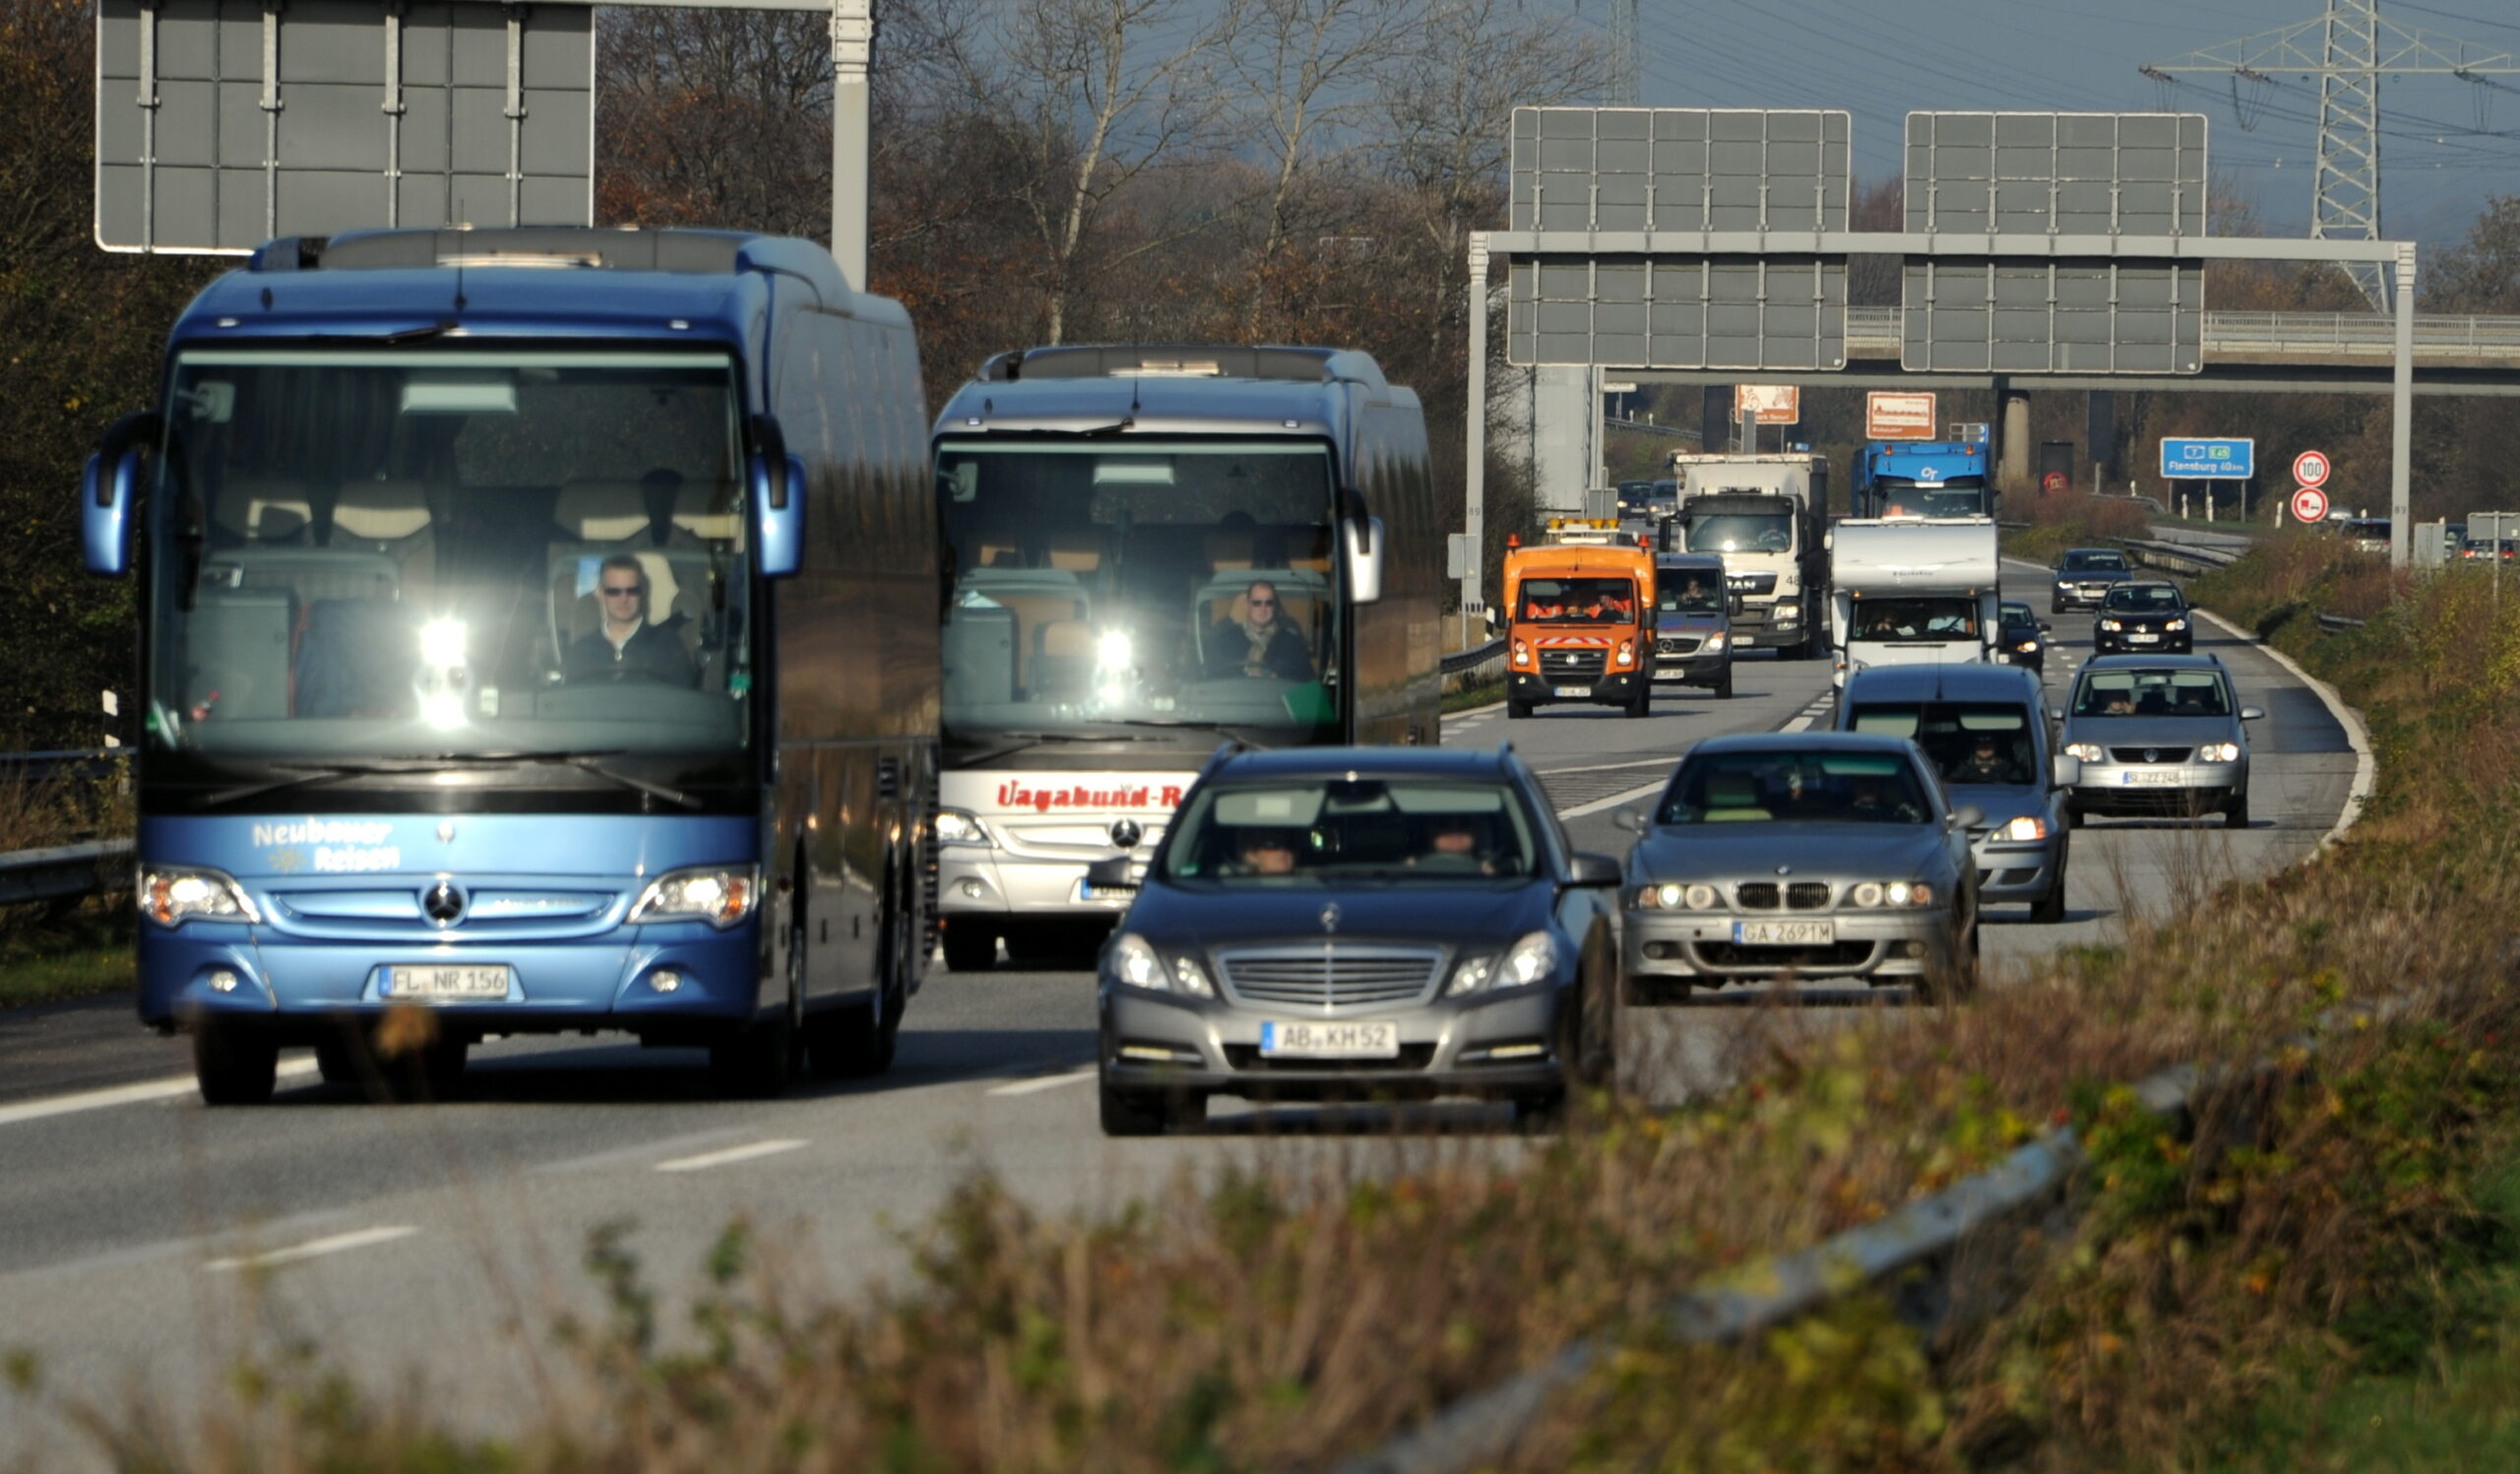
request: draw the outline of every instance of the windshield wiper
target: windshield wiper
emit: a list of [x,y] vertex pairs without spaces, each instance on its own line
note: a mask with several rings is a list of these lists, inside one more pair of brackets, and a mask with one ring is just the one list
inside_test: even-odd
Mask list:
[[207,796],[202,801],[205,806],[220,806],[261,795],[298,787],[324,784],[354,777],[424,774],[473,767],[491,767],[520,764],[551,764],[569,766],[642,794],[688,808],[700,808],[702,801],[678,789],[609,768],[595,759],[618,755],[627,750],[617,748],[589,751],[564,750],[474,753],[443,753],[404,760],[314,763],[291,762],[268,764],[289,776],[232,788]]
[[[1159,741],[1159,737],[1131,733],[1099,733],[1043,730],[1040,731],[1003,731],[992,734],[992,737],[1004,740],[1004,744],[959,760],[969,765],[993,761],[1038,747],[1062,743],[1091,743]],[[1161,728],[1188,728],[1197,724],[1112,719],[1103,725]]]

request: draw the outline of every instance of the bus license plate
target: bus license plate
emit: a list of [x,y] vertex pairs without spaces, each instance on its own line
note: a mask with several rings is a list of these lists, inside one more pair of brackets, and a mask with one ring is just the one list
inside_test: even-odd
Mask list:
[[1265,1057],[1339,1058],[1397,1058],[1400,1044],[1396,1020],[1348,1022],[1262,1022],[1260,1054]]
[[1834,921],[1735,921],[1732,941],[1737,945],[1760,946],[1797,946],[1834,944]]
[[422,965],[390,967],[381,993],[388,997],[415,999],[440,998],[506,998],[511,989],[511,969],[504,965]]
[[1558,685],[1553,688],[1556,696],[1562,697],[1589,698],[1593,693],[1593,686],[1588,685]]
[[1140,885],[1133,883],[1118,885],[1098,885],[1090,881],[1079,881],[1079,899],[1085,901],[1101,901],[1123,903],[1134,900],[1139,893]]

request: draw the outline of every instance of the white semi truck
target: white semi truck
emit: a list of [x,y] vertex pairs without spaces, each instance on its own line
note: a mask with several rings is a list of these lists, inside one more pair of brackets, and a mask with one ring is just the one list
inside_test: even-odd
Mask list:
[[1993,662],[1999,639],[1999,563],[1997,527],[1992,519],[1981,517],[1946,521],[1849,519],[1838,522],[1830,533],[1829,578],[1833,593],[1834,682],[1842,686],[1849,673],[1876,665]]
[[1806,453],[1676,454],[1671,459],[1678,485],[1676,518],[1668,545],[1671,549],[1722,555],[1730,591],[1741,601],[1732,619],[1733,649],[1775,649],[1788,660],[1819,655],[1829,568],[1823,543],[1829,463],[1825,457]]

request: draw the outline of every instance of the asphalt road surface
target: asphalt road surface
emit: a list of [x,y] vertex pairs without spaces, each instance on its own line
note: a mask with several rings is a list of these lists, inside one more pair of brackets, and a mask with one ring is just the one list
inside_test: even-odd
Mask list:
[[[937,966],[907,1016],[896,1070],[878,1082],[806,1088],[778,1103],[709,1100],[699,1055],[579,1040],[503,1041],[481,1049],[451,1103],[382,1108],[318,1083],[301,1056],[270,1109],[206,1111],[191,1090],[183,1046],[139,1031],[123,998],[0,1016],[0,1345],[37,1351],[48,1386],[108,1407],[143,1404],[179,1415],[259,1333],[312,1337],[373,1387],[439,1401],[460,1424],[493,1428],[532,1415],[564,1358],[549,1335],[554,1308],[599,1309],[581,1260],[589,1231],[605,1223],[635,1223],[630,1243],[665,1288],[690,1283],[715,1236],[740,1212],[798,1276],[840,1287],[902,1278],[903,1238],[981,1166],[1044,1211],[1099,1210],[1219,1162],[1339,1163],[1369,1172],[1446,1152],[1518,1152],[1499,1107],[1443,1104],[1393,1111],[1220,1108],[1204,1133],[1114,1143],[1100,1136],[1091,1082],[1093,987],[1086,972],[957,974]],[[2245,831],[2102,818],[2075,834],[2068,922],[2035,928],[2017,911],[1988,913],[1989,986],[2062,942],[2108,940],[2128,914],[2167,908],[2229,875],[2264,873],[2305,855],[2338,818],[2356,764],[2345,734],[2312,692],[2244,642],[2208,635],[2248,699],[2271,713],[2254,731],[2253,825]],[[1580,848],[1623,853],[1615,809],[1644,801],[1699,737],[1807,723],[1825,700],[1827,663],[1742,662],[1733,700],[1673,692],[1641,722],[1605,709],[1553,708],[1515,723],[1495,707],[1447,720],[1446,742],[1486,746],[1509,738],[1542,775]],[[1632,1085],[1668,1102],[1722,1088],[1769,1030],[1811,1031],[1905,1005],[1903,991],[1741,992],[1626,1016],[1620,1050]],[[79,1446],[48,1415],[0,1401],[0,1459],[31,1446],[44,1468],[76,1465]],[[2088,617],[2057,616],[2050,687],[2088,652]]]

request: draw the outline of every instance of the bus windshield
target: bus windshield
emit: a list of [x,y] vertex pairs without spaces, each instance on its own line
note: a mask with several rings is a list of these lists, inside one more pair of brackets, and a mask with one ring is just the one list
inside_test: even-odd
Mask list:
[[728,783],[748,778],[752,671],[735,370],[723,353],[260,350],[184,353],[174,368],[158,493],[149,499],[154,571],[147,594],[152,696],[145,727],[154,748],[194,758],[358,760],[627,755],[697,759]]
[[945,740],[985,743],[1011,735],[1165,740],[1172,728],[1181,743],[1206,747],[1220,730],[1271,746],[1335,740],[1344,729],[1337,706],[1341,594],[1332,532],[1334,470],[1325,444],[1294,441],[945,441],[937,448],[937,496],[956,582],[943,637]]

